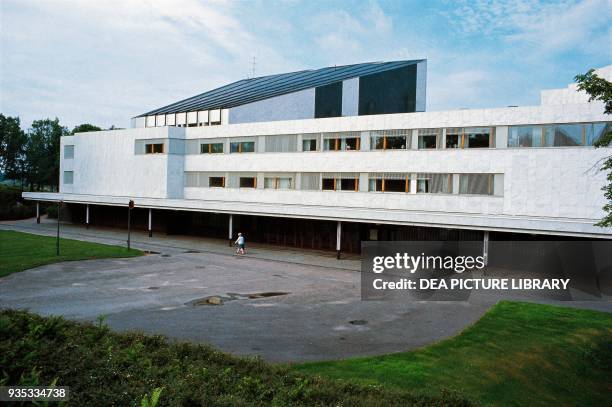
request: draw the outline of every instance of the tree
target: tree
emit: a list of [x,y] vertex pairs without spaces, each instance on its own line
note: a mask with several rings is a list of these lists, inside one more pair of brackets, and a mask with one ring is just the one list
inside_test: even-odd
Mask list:
[[[575,79],[578,85],[578,89],[586,92],[589,96],[589,101],[598,100],[604,102],[604,114],[612,114],[612,83],[598,76],[593,68],[583,75],[577,75]],[[602,227],[612,227],[612,155],[604,160],[600,170],[607,172],[607,178],[608,184],[602,187],[607,202],[603,208],[605,214],[603,219],[595,225]],[[606,133],[595,142],[595,147],[612,147],[612,129],[608,125]]]
[[97,131],[101,131],[102,129],[94,125],[88,123],[84,123],[77,126],[72,130],[71,134],[87,132]]
[[20,127],[20,119],[16,117],[5,116],[0,113],[0,171],[4,174],[5,178],[15,180],[21,180],[23,175],[24,148],[26,137],[24,132]]
[[28,131],[25,151],[26,155],[25,166],[27,176],[27,180],[30,186],[36,185],[37,189],[43,186],[55,186],[57,189],[59,185],[59,173],[60,141],[60,137],[70,135],[69,130],[59,124],[57,117],[55,120],[47,119],[34,121],[31,128]]

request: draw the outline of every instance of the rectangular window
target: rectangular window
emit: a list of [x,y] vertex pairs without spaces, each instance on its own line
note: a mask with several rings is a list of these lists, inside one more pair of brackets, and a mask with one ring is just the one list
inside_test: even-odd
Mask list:
[[204,144],[200,144],[200,153],[203,154],[210,154],[223,153],[223,143],[208,143]]
[[447,130],[446,139],[446,145],[445,145],[447,149],[460,148],[460,143],[461,135],[458,133],[449,133]]
[[64,148],[64,159],[73,159],[74,157],[74,145],[65,145]]
[[323,178],[322,181],[322,190],[330,190],[334,191],[336,188],[336,180],[333,178]]
[[302,147],[303,151],[317,151],[317,139],[303,139],[302,142]]
[[255,142],[251,141],[246,141],[242,142],[231,142],[230,145],[230,152],[233,153],[241,153],[254,152],[255,150]]
[[208,186],[211,187],[221,187],[221,188],[225,187],[225,177],[210,177],[208,178],[209,182]]
[[542,128],[539,126],[510,126],[508,132],[508,147],[540,147],[542,144]]
[[74,175],[73,171],[64,171],[64,184],[73,184],[73,181]]
[[437,149],[438,145],[441,134],[441,129],[419,129],[418,134],[418,149]]
[[256,188],[256,177],[240,177],[239,184],[240,188]]
[[606,134],[612,131],[612,122],[605,123],[607,122],[600,122],[596,123],[589,124],[587,128],[586,145],[592,146],[602,137]]
[[409,174],[403,173],[369,173],[369,191],[384,192],[410,192],[410,185]]
[[452,174],[444,173],[433,173],[435,174],[427,173],[417,174],[417,193],[433,193],[452,194]]
[[145,144],[145,154],[163,154],[164,152],[164,144],[162,143],[156,143],[154,144]]
[[491,128],[467,128],[463,130],[465,139],[464,143],[464,147],[469,148],[488,148],[493,146],[492,139],[491,140],[492,133]]
[[482,195],[493,195],[494,191],[494,174],[460,174],[459,194]]
[[323,147],[324,151],[353,151],[360,150],[360,138],[358,134],[352,133],[348,133],[352,135],[347,136],[343,136],[339,135],[336,137],[332,137],[328,136],[324,138],[324,142]]
[[545,146],[563,147],[572,146],[582,146],[586,144],[586,127],[582,124],[562,124],[558,125],[542,126],[542,138],[544,141]]
[[392,130],[388,131],[379,131],[371,132],[370,145],[372,150],[406,149],[409,144],[410,136],[407,134],[408,130]]
[[266,177],[264,181],[264,188],[269,189],[292,189],[293,181],[292,183],[292,178],[284,177]]
[[265,152],[297,152],[297,135],[273,135],[271,136],[265,136],[265,143],[264,141]]
[[357,191],[358,189],[358,180],[356,179],[341,179],[340,182],[340,190],[347,191]]
[[303,173],[299,176],[301,177],[300,188],[303,190],[317,190],[321,189],[320,186],[320,173]]

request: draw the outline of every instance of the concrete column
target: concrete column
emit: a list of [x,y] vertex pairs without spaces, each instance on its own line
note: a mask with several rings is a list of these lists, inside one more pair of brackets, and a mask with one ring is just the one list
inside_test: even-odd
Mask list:
[[231,248],[233,241],[232,239],[233,233],[232,228],[233,230],[233,216],[231,213],[229,216],[229,233],[228,235],[229,245]]
[[152,210],[153,209],[149,208],[148,217],[148,227],[149,237],[152,237]]
[[410,184],[410,194],[416,194],[417,192],[417,183],[416,174],[413,174],[413,178],[412,178],[409,180]]
[[336,243],[337,259],[340,259],[341,257],[341,223],[339,220],[337,223],[337,230]]
[[86,204],[86,220],[85,218],[86,224],[86,229],[90,228],[89,227],[90,211],[90,205],[88,204]]
[[488,231],[484,231],[483,244],[483,254],[485,266],[488,265],[489,244],[489,233]]
[[36,204],[36,212],[37,224],[40,224],[40,208],[39,201],[37,201]]

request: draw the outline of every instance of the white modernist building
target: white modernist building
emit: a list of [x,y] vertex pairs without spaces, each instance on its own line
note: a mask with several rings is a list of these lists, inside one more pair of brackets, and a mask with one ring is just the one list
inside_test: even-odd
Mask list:
[[[62,138],[60,193],[23,193],[26,199],[64,202],[83,206],[87,223],[93,220],[88,207],[124,206],[133,199],[137,208],[225,215],[236,233],[236,216],[318,220],[337,225],[336,250],[341,249],[340,228],[346,224],[358,224],[355,240],[390,238],[377,232],[389,226],[477,231],[487,240],[490,231],[525,234],[612,238],[612,229],[593,226],[603,216],[605,174],[597,170],[601,159],[612,154],[612,148],[592,148],[593,142],[612,127],[601,103],[588,101],[588,97],[571,85],[565,89],[542,91],[540,106],[425,112],[425,60],[352,65],[244,80],[133,118],[131,129],[82,133]],[[612,65],[597,72],[612,81]],[[148,214],[148,230],[160,216]],[[289,244],[304,241],[294,237]],[[253,230],[265,228],[261,222]]]

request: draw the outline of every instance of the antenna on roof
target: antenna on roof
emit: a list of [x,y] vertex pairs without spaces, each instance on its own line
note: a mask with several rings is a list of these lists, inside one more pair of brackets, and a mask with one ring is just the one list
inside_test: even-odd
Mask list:
[[253,79],[255,77],[256,63],[256,58],[257,57],[253,56],[252,65],[252,75]]

